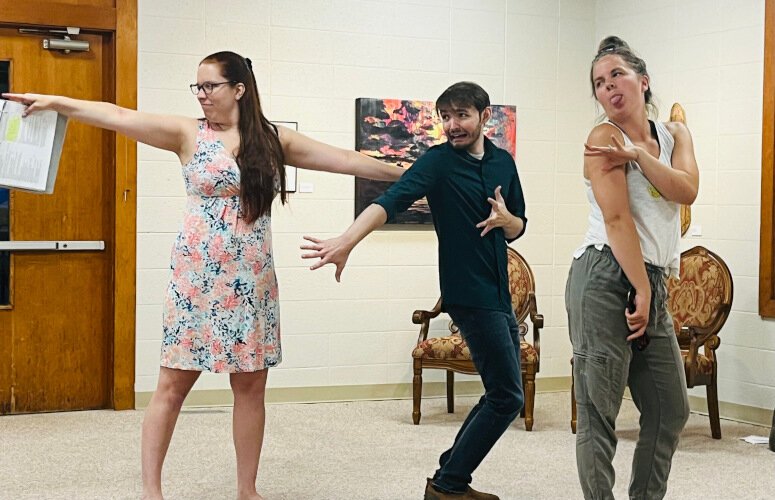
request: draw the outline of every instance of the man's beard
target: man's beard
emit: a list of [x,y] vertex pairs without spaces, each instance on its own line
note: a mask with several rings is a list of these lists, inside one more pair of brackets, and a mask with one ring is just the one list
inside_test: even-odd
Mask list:
[[469,135],[470,139],[466,143],[460,144],[456,144],[450,140],[452,147],[457,150],[466,150],[472,145],[476,143],[479,139],[483,132],[483,124],[480,124],[476,129],[473,134]]

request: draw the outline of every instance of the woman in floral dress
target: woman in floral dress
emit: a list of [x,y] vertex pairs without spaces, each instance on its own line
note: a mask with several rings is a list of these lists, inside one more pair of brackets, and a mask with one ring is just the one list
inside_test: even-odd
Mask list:
[[272,254],[270,219],[272,201],[278,193],[283,204],[287,201],[284,165],[355,175],[371,179],[392,181],[398,179],[404,171],[361,154],[320,143],[289,129],[273,126],[263,114],[250,60],[231,52],[219,52],[204,58],[197,68],[197,83],[191,85],[204,113],[204,119],[156,115],[118,107],[113,104],[34,94],[7,94],[3,97],[28,105],[26,113],[50,109],[87,124],[116,131],[137,141],[176,153],[181,161],[187,196],[187,208],[183,225],[172,252],[172,275],[164,306],[162,354],[158,386],[145,413],[142,435],[142,465],[143,499],[162,499],[161,476],[162,466],[183,401],[202,371],[229,373],[234,396],[233,437],[237,458],[237,486],[239,499],[261,499],[255,485],[263,438],[265,417],[264,396],[268,370],[281,361],[278,290]]

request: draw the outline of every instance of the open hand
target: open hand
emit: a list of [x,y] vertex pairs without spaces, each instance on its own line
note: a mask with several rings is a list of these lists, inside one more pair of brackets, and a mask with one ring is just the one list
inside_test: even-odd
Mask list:
[[7,93],[3,93],[2,98],[22,104],[27,106],[21,116],[26,116],[33,112],[42,110],[51,109],[56,96],[25,93],[26,94]]
[[604,170],[609,170],[622,165],[630,161],[637,161],[639,154],[638,149],[634,146],[625,146],[614,134],[610,137],[614,145],[602,146],[593,146],[585,143],[585,148],[584,155],[592,157],[601,157],[607,160],[606,164],[603,167]]
[[497,186],[494,192],[494,198],[488,197],[487,201],[489,202],[492,208],[489,217],[476,225],[477,228],[484,228],[480,235],[482,237],[495,228],[504,226],[509,223],[511,219],[511,215],[506,206],[504,199],[501,194],[501,186]]
[[353,246],[347,242],[343,236],[336,237],[326,240],[322,240],[309,236],[302,237],[310,243],[299,247],[303,250],[310,250],[309,253],[302,254],[302,259],[310,259],[319,258],[320,260],[311,266],[309,270],[315,270],[329,263],[336,265],[335,280],[340,283],[341,275]]

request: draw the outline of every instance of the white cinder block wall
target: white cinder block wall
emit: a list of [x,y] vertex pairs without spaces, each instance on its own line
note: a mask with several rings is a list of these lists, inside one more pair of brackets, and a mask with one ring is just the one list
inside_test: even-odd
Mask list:
[[[756,315],[759,192],[763,1],[642,2],[589,0],[139,0],[139,108],[146,111],[200,116],[199,106],[186,87],[195,80],[196,65],[203,56],[218,50],[234,50],[252,59],[264,107],[271,120],[298,121],[300,132],[345,148],[354,148],[354,99],[361,96],[433,100],[450,84],[467,78],[486,87],[494,103],[516,104],[518,119],[517,160],[527,201],[528,231],[514,246],[527,257],[536,275],[539,311],[545,315],[541,377],[570,376],[568,339],[563,294],[572,249],[581,241],[588,213],[581,185],[582,143],[597,113],[589,92],[588,71],[596,44],[603,34],[619,33],[645,56],[654,77],[654,91],[663,100],[663,119],[673,99],[685,103],[703,174],[701,195],[694,213],[703,237],[686,242],[706,245],[724,255],[736,276],[735,310],[723,333],[721,400],[769,408],[775,398],[775,329]],[[376,231],[355,250],[339,285],[330,269],[310,273],[298,250],[304,233],[331,237],[353,221],[353,178],[299,170],[299,182],[312,183],[314,192],[292,194],[290,206],[274,208],[274,248],[280,284],[284,361],[270,376],[270,387],[303,387],[411,383],[410,350],[418,333],[410,318],[414,309],[432,307],[438,295],[435,236],[429,231]],[[181,221],[185,192],[175,156],[139,145],[138,178],[138,274],[136,392],[155,389],[161,333],[161,305],[168,275],[169,251]],[[202,376],[195,389],[227,389],[227,376]],[[441,373],[428,373],[427,380],[440,380]],[[446,321],[440,319],[433,328],[443,330]]]
[[[578,241],[584,217],[555,204],[555,200],[579,199],[580,144],[591,122],[592,108],[586,89],[586,66],[594,41],[594,2],[571,0],[508,2],[504,0],[368,1],[337,0],[273,1],[185,1],[140,1],[139,10],[139,106],[142,110],[198,116],[198,104],[186,87],[194,81],[197,62],[212,51],[230,49],[252,58],[266,112],[273,120],[298,121],[301,132],[345,148],[354,148],[354,100],[358,97],[387,97],[434,100],[449,84],[466,79],[477,81],[488,90],[494,103],[516,104],[518,111],[518,161],[528,203],[529,233],[515,245],[532,263],[538,284],[538,304],[546,319],[543,341],[542,376],[567,376],[571,352],[565,327],[562,291],[571,245]],[[341,284],[334,282],[332,269],[310,272],[298,249],[303,234],[335,235],[353,222],[353,178],[299,170],[299,182],[313,183],[314,192],[292,194],[290,206],[275,209],[273,220],[274,246],[280,284],[284,363],[270,375],[271,387],[331,386],[411,382],[410,352],[418,332],[410,317],[415,309],[432,307],[438,296],[435,235],[430,231],[378,231],[363,242],[352,255]],[[136,391],[154,390],[158,371],[161,308],[168,272],[169,251],[180,223],[185,194],[175,156],[139,146],[137,361]],[[198,389],[228,388],[227,376],[210,376],[199,379]],[[555,228],[574,237],[555,237]],[[439,320],[434,328],[445,328],[446,321]],[[441,380],[439,372],[426,379]]]

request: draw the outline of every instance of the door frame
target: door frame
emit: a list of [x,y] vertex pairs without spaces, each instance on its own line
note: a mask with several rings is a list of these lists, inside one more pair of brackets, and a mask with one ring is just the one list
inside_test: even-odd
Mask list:
[[[135,409],[135,384],[136,259],[136,204],[137,168],[136,143],[119,134],[115,134],[115,171],[113,227],[114,235],[113,269],[114,285],[112,297],[113,304],[112,380],[111,405],[114,410]],[[137,0],[113,0],[114,7],[91,6],[43,0],[0,0],[0,25],[40,27],[76,26],[84,30],[111,35],[105,46],[114,64],[105,66],[114,70],[104,75],[105,88],[112,91],[113,96],[105,96],[120,106],[136,110],[137,102]]]

